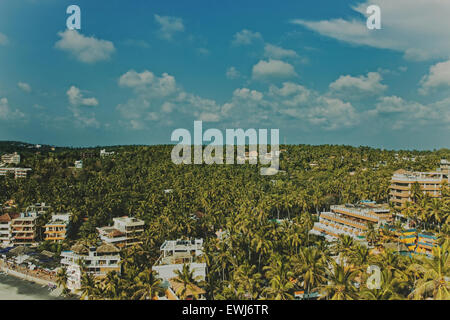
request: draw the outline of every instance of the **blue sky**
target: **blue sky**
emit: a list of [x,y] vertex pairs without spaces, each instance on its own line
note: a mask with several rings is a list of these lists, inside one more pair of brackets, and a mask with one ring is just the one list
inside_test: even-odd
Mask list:
[[[450,146],[450,31],[450,3],[437,0],[417,0],[339,1],[327,0],[305,1],[214,1],[76,0],[1,0],[0,5],[0,140],[19,140],[34,143],[79,146],[170,143],[171,132],[178,127],[193,130],[193,120],[203,120],[203,128],[257,128],[280,129],[281,142],[293,143],[366,145],[387,148],[431,149]],[[81,31],[66,31],[66,7],[76,3],[81,9]],[[367,30],[365,10],[372,3],[381,7],[382,30]]]

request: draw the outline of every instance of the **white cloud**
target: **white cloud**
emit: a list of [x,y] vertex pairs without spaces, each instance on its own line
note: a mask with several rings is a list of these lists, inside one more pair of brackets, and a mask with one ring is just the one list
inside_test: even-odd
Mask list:
[[292,65],[288,63],[284,62],[280,60],[269,59],[268,61],[264,60],[260,60],[257,64],[253,66],[252,73],[252,77],[255,79],[278,78],[286,78],[293,77],[297,75]]
[[267,58],[277,59],[290,58],[298,58],[298,55],[294,50],[286,49],[267,43],[264,48],[264,56]]
[[165,16],[160,16],[156,14],[154,16],[156,22],[159,26],[158,35],[163,39],[168,40],[172,40],[175,33],[183,32],[185,29],[182,19],[177,17]]
[[153,73],[149,71],[145,71],[141,73],[138,73],[134,70],[130,70],[119,78],[119,85],[121,86],[133,88],[137,87],[141,87],[152,83],[155,77]]
[[159,121],[167,124],[172,122],[174,117],[181,117],[184,119],[188,116],[205,121],[212,122],[220,121],[220,106],[213,100],[203,98],[187,92],[178,86],[174,77],[166,73],[159,76],[150,71],[146,70],[139,73],[134,70],[130,70],[121,76],[118,82],[121,87],[131,88],[133,91],[133,96],[124,103],[118,104],[116,108],[119,111],[123,118],[122,124],[134,130],[140,130],[148,128],[151,124],[149,122]]
[[9,40],[7,36],[0,32],[0,45],[7,45],[9,42]]
[[138,74],[135,70],[131,70],[123,74],[119,79],[119,85],[123,87],[133,88],[136,92],[143,93],[148,97],[153,97],[162,98],[173,94],[177,91],[177,87],[176,82],[174,77],[164,72],[161,77],[157,77],[151,71],[146,70]]
[[236,33],[233,38],[232,44],[237,46],[242,45],[249,45],[253,43],[254,41],[258,40],[262,40],[262,35],[258,32],[254,32],[250,30],[246,29],[244,29],[241,31]]
[[344,127],[349,127],[356,126],[359,122],[360,118],[357,112],[351,103],[342,101],[341,99],[327,97],[323,96],[317,92],[312,91],[298,84],[290,82],[285,82],[280,88],[273,85],[269,88],[269,93],[274,109],[279,113],[303,121],[300,125],[306,126],[318,126],[326,130],[335,130]]
[[93,98],[84,98],[82,93],[81,93],[80,89],[72,85],[66,93],[68,97],[69,101],[72,106],[96,106],[99,104],[97,99],[92,97]]
[[33,90],[31,90],[31,86],[27,83],[23,82],[18,82],[17,86],[22,90],[25,92],[29,93]]
[[412,101],[407,101],[400,97],[396,96],[387,96],[379,98],[379,99],[375,106],[375,108],[368,111],[369,121],[373,120],[377,117],[382,117],[384,123],[389,123],[392,129],[401,129],[407,126],[416,127],[423,125],[442,125],[450,127],[450,99],[446,99],[436,102],[427,105]]
[[255,90],[251,90],[247,88],[243,88],[239,89],[239,88],[233,92],[233,96],[238,98],[243,99],[257,101],[261,101],[263,98],[263,94],[260,92]]
[[442,86],[450,87],[450,60],[444,62],[438,63],[430,67],[429,74],[428,74],[422,78],[421,82],[422,88],[421,86],[420,92],[426,95],[431,88],[444,87]]
[[226,72],[226,77],[229,79],[237,79],[241,77],[241,75],[239,71],[233,66],[232,66],[228,68]]
[[334,131],[349,128],[361,128],[368,123],[380,128],[384,127],[392,129],[409,128],[431,125],[450,126],[450,98],[426,105],[394,96],[382,96],[373,102],[349,101],[351,97],[347,94],[340,97],[337,93],[350,92],[362,94],[382,93],[386,88],[381,82],[381,76],[375,72],[362,76],[343,76],[330,85],[330,90],[323,93],[307,88],[298,83],[288,81],[278,85],[272,84],[265,90],[256,90],[248,87],[238,88],[234,90],[230,99],[222,104],[184,91],[176,82],[174,77],[164,73],[158,76],[147,70],[139,73],[131,69],[119,78],[119,85],[132,89],[133,95],[126,102],[116,106],[122,117],[122,124],[137,130],[153,128],[156,123],[172,124],[181,121],[203,120],[209,122],[220,122],[221,125],[234,128],[263,127],[293,128],[307,131],[316,130]]
[[381,7],[381,20],[382,30],[369,30],[366,26],[366,9],[373,1],[366,1],[352,8],[353,10],[361,14],[360,19],[336,19],[317,21],[293,20],[293,24],[299,24],[326,36],[342,41],[354,44],[365,45],[377,48],[390,49],[403,52],[406,58],[416,60],[423,60],[433,58],[450,58],[450,18],[450,1],[434,0],[417,0],[413,1],[407,0],[378,0],[376,4]]
[[310,90],[298,84],[290,82],[285,82],[280,89],[276,85],[271,85],[269,89],[269,95],[276,98],[278,100],[282,101],[282,104],[288,107],[293,107],[298,106],[304,104],[308,102],[312,94]]
[[76,124],[81,127],[90,127],[99,128],[100,124],[95,117],[95,114],[91,112],[86,112],[86,110],[83,110],[78,107],[71,107],[69,108],[73,115],[76,121]]
[[199,120],[207,122],[218,122],[220,119],[220,114],[216,113],[204,112],[202,114],[201,112],[198,118]]
[[85,63],[94,63],[96,62],[110,59],[115,50],[114,44],[110,41],[98,39],[94,37],[87,37],[77,32],[77,30],[65,30],[67,31],[57,33],[62,38],[55,43],[56,48],[69,53],[78,60]]
[[349,75],[341,76],[335,81],[330,84],[329,86],[333,93],[339,94],[343,95],[347,97],[359,97],[365,95],[371,95],[378,94],[384,91],[388,87],[381,83],[382,77],[379,72],[369,72],[366,77],[363,75],[358,77],[354,77]]
[[3,97],[4,98],[0,98],[0,120],[10,120],[24,117],[24,114],[20,111],[16,109],[12,110],[9,104],[9,102],[7,98]]

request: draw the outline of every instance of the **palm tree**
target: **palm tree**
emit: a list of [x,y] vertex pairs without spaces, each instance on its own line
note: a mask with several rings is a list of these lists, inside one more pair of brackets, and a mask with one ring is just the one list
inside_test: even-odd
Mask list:
[[162,281],[157,276],[155,272],[150,269],[152,268],[147,268],[138,275],[135,280],[135,285],[131,286],[134,292],[132,299],[137,299],[142,300],[149,299],[153,299],[166,291],[164,289],[162,286]]
[[450,240],[447,240],[442,246],[433,248],[433,257],[429,258],[423,257],[419,258],[420,264],[416,265],[423,275],[417,282],[416,286],[410,297],[417,299],[428,297],[431,297],[436,300],[450,300],[450,285],[447,278],[450,276]]
[[313,247],[302,247],[298,255],[294,260],[294,264],[295,272],[300,275],[300,279],[303,283],[303,286],[306,294],[308,294],[316,288],[325,282],[326,269],[326,265],[327,261],[323,254],[317,249]]
[[323,287],[322,291],[324,295],[323,294],[323,298],[328,298],[332,300],[353,300],[357,298],[357,290],[353,283],[357,274],[357,271],[351,271],[351,267],[345,266],[341,263],[339,264],[333,261],[332,262],[332,270],[328,272],[328,276],[329,284]]
[[182,299],[186,299],[188,292],[188,288],[192,292],[195,299],[198,299],[198,295],[196,291],[198,284],[199,277],[194,277],[194,271],[190,271],[190,266],[187,264],[183,264],[182,270],[175,270],[176,278],[172,280],[183,285],[177,290],[176,294]]
[[413,201],[413,202],[417,202],[421,197],[422,199],[423,193],[420,186],[418,182],[414,182],[411,186],[410,188],[410,192],[411,198]]
[[441,228],[441,223],[444,217],[443,214],[444,210],[443,209],[443,202],[439,199],[432,199],[427,205],[426,209],[428,216],[434,220],[434,222],[438,225],[439,231]]
[[291,292],[295,285],[285,277],[281,275],[276,275],[269,280],[270,286],[263,289],[263,293],[265,294],[266,299],[277,300],[292,300],[293,296]]
[[263,293],[267,299],[281,300],[288,300],[293,299],[291,292],[294,287],[294,283],[290,280],[293,278],[294,274],[292,271],[288,271],[289,267],[284,263],[283,258],[280,254],[276,254],[271,257],[271,261],[270,265],[263,268],[266,272],[265,275],[266,279],[270,279],[269,282],[270,286],[263,289]]
[[104,291],[105,295],[108,299],[118,299],[120,298],[121,290],[121,280],[118,274],[114,271],[112,271],[107,274],[107,275],[103,280],[101,284]]
[[82,275],[81,281],[81,285],[80,292],[81,290],[81,295],[80,299],[83,300],[89,299],[90,300],[95,299],[96,294],[98,291],[94,277],[89,273],[84,272]]
[[68,277],[67,278],[66,268],[59,268],[56,276],[57,276],[56,282],[58,286],[63,288],[64,289],[68,288],[67,287],[67,283]]
[[394,272],[389,270],[383,270],[380,274],[381,277],[380,282],[380,288],[370,289],[365,287],[361,291],[360,298],[368,300],[397,300],[402,298],[400,294],[397,292],[397,288],[402,284],[402,280],[395,277]]
[[367,225],[367,229],[365,233],[365,235],[370,245],[372,246],[378,242],[380,237],[378,230],[376,230],[373,223],[368,223]]
[[338,253],[341,260],[342,259],[349,258],[350,257],[354,247],[355,243],[352,237],[348,235],[344,235],[340,234],[334,245],[334,250],[335,248],[336,253]]
[[244,265],[239,266],[233,275],[233,281],[230,281],[236,284],[236,292],[239,299],[251,299],[249,300],[257,299],[260,293],[261,289],[262,281],[261,282],[262,275],[257,272],[255,265],[244,264]]

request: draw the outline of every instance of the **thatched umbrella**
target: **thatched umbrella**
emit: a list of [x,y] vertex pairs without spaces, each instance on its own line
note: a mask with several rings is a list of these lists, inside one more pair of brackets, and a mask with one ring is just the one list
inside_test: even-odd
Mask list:
[[79,243],[77,243],[71,247],[71,251],[72,251],[78,254],[87,254],[89,253],[89,249],[88,248],[85,244]]

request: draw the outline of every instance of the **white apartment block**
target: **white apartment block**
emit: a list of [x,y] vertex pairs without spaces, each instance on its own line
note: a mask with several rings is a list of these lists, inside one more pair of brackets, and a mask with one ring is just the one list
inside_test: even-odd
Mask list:
[[138,244],[143,242],[139,240],[139,236],[144,232],[144,221],[133,217],[123,216],[124,217],[113,218],[114,223],[113,226],[109,226],[97,228],[101,240],[106,243],[115,245],[119,247],[127,247]]
[[44,226],[45,230],[44,232],[45,236],[44,240],[49,241],[58,242],[63,240],[66,238],[67,228],[69,224],[71,213],[60,213],[58,214],[52,214],[51,221]]
[[13,241],[12,234],[12,230],[11,225],[13,220],[19,216],[19,214],[17,213],[6,213],[2,215],[0,215],[0,246],[6,247],[11,245]]
[[20,213],[20,215],[12,220],[11,225],[11,229],[12,237],[14,245],[30,246],[36,244],[36,220],[38,216],[36,212],[23,212],[25,213]]
[[36,212],[38,215],[43,214],[48,211],[51,207],[52,206],[48,205],[44,202],[40,203],[35,203],[31,205],[26,208],[26,212]]
[[20,160],[20,155],[16,152],[15,152],[11,154],[6,154],[1,156],[1,161],[8,164],[19,164],[21,159]]
[[162,253],[152,269],[157,272],[160,278],[164,280],[168,280],[177,276],[175,270],[183,271],[182,270],[184,264],[189,265],[191,272],[193,270],[194,278],[205,279],[206,275],[206,263],[202,261],[203,251],[203,239],[185,240],[178,239],[174,240],[166,241],[161,245],[160,250]]
[[106,149],[101,149],[100,152],[100,157],[110,156],[115,154],[115,152],[114,151],[108,152],[107,153]]
[[26,178],[27,176],[28,171],[30,171],[33,169],[29,168],[16,168],[0,167],[0,176],[5,176],[9,173],[13,173],[15,178],[15,179],[22,178]]
[[66,284],[68,289],[72,291],[75,291],[81,289],[81,276],[82,276],[80,267],[76,264],[72,264],[67,267],[66,271],[67,279]]
[[115,271],[120,274],[120,250],[112,244],[104,244],[98,247],[91,247],[81,244],[77,244],[72,247],[70,251],[65,251],[61,252],[61,265],[69,270],[75,271],[77,266],[83,265],[80,267],[85,269],[86,272],[91,274],[96,277],[104,277],[110,272]]
[[76,169],[82,169],[83,167],[83,161],[81,160],[76,160],[74,164]]
[[[412,202],[412,196],[411,189],[413,184],[418,183],[422,192],[433,198],[441,198],[441,184],[444,182],[450,183],[450,176],[448,170],[440,170],[440,171],[430,172],[413,172],[402,170],[397,170],[393,175],[391,179],[390,192],[390,201],[398,208],[402,207],[407,202]],[[441,168],[445,168],[446,164],[446,160],[443,164],[441,161]]]

